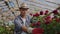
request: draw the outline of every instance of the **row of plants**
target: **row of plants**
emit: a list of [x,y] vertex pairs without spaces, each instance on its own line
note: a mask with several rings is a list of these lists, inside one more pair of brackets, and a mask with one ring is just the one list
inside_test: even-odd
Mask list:
[[[32,24],[30,26],[34,28],[35,28],[32,32],[32,34],[60,34],[60,12],[58,10],[54,10],[51,12],[50,13],[47,9],[44,14],[43,10],[42,12],[41,10],[38,14],[38,12],[34,14],[30,13],[31,16],[33,16],[31,20]],[[50,15],[53,14],[53,17]]]

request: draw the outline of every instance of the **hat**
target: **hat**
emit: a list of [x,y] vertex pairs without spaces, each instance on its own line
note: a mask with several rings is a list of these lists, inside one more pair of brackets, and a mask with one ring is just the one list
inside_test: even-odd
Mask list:
[[26,5],[28,4],[22,3],[20,7],[18,8],[21,9],[28,9],[30,8]]

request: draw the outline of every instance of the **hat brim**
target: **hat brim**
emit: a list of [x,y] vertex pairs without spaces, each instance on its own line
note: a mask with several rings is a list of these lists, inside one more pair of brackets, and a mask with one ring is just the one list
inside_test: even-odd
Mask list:
[[19,7],[21,8],[18,9],[26,9],[26,10],[30,8]]

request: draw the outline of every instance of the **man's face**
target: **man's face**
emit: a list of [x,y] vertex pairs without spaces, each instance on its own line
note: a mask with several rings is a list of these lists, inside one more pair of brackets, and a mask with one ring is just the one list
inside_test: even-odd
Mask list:
[[20,14],[24,16],[25,15],[27,14],[28,10],[29,9],[20,9]]

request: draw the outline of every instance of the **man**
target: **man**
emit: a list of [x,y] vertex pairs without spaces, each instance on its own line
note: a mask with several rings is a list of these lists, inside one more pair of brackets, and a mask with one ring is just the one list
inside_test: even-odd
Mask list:
[[20,15],[16,17],[14,21],[15,27],[14,34],[28,34],[30,31],[30,29],[32,33],[32,29],[34,29],[29,27],[30,23],[30,17],[26,14],[28,13],[28,9],[29,9],[25,3],[22,3],[20,9],[19,7],[20,13]]

